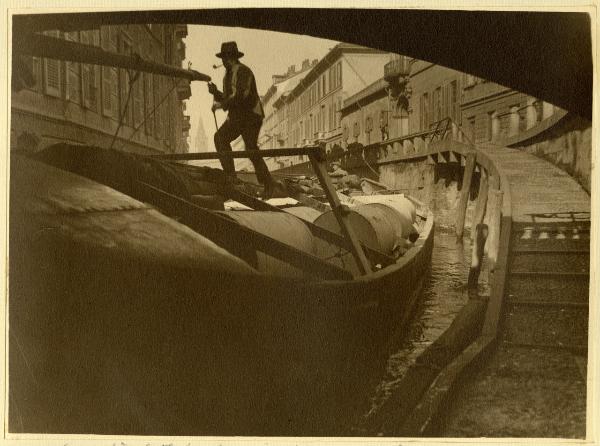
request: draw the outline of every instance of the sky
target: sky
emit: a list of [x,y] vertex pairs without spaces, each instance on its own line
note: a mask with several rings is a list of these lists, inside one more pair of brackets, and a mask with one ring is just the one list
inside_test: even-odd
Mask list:
[[[236,41],[239,50],[245,54],[241,61],[252,69],[255,75],[259,94],[263,96],[272,83],[272,74],[284,74],[290,65],[295,65],[298,71],[303,60],[321,59],[338,42],[307,36],[234,27],[222,27],[199,25],[188,25],[188,35],[184,41],[186,45],[186,59],[183,66],[187,68],[190,61],[192,68],[210,76],[221,91],[224,72],[224,68],[213,69],[213,64],[219,65],[222,61],[214,55],[220,51],[221,43],[227,41]],[[199,151],[194,145],[199,119],[203,122],[209,146],[207,150],[214,150],[213,136],[216,129],[211,109],[212,97],[208,92],[206,82],[193,81],[191,85],[192,96],[187,102],[186,114],[190,115],[191,126],[190,133],[190,152]],[[216,115],[219,126],[225,119],[226,113],[218,109]]]

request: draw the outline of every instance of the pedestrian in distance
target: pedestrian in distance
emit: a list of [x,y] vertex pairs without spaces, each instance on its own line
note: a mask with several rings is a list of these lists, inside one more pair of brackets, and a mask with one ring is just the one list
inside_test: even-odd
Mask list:
[[[246,151],[259,151],[257,141],[264,117],[264,112],[257,89],[254,75],[250,68],[238,61],[245,54],[238,50],[237,42],[222,42],[221,51],[215,55],[221,58],[226,71],[223,81],[223,92],[219,91],[215,84],[208,82],[208,89],[214,98],[212,110],[222,109],[228,112],[227,118],[214,135],[214,141],[217,152],[232,152],[231,143],[241,135],[243,139]],[[250,157],[254,166],[257,179],[264,186],[263,198],[267,199],[271,197],[278,183],[274,181],[262,157]],[[235,166],[232,158],[221,158],[221,162],[224,172],[231,177],[235,177]]]

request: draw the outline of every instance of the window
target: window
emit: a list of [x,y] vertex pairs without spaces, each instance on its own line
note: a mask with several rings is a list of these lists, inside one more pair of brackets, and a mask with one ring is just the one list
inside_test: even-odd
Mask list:
[[336,113],[336,128],[339,128],[341,125],[341,116],[342,100],[340,96],[337,100]]
[[459,123],[459,115],[458,92],[458,88],[457,81],[455,80],[450,83],[450,88],[449,99],[450,107],[449,114],[453,121]]
[[430,118],[429,113],[429,97],[428,93],[424,93],[421,97],[420,104],[420,127],[421,131],[425,131],[429,128],[430,122],[429,123]]
[[[65,64],[66,68],[65,72],[66,78],[66,87],[65,96],[66,100],[77,104],[81,104],[81,67],[80,63],[66,61]],[[79,42],[79,32],[73,32],[65,33],[65,40],[73,42]]]
[[467,118],[469,132],[470,134],[471,142],[475,143],[475,129],[476,131],[475,124],[475,116],[471,116]]
[[342,66],[341,62],[338,62],[337,67],[337,87],[341,86],[342,84]]
[[[119,69],[119,111],[119,118],[123,118],[123,123],[130,126],[133,124],[133,112],[132,97],[130,97],[128,102],[129,91],[132,86],[128,70],[123,69]],[[131,40],[125,33],[121,32],[119,44],[119,51],[121,54],[130,55],[132,52],[132,47]],[[133,96],[133,91],[130,95]]]
[[144,76],[145,92],[145,112],[144,114],[146,118],[145,125],[145,130],[146,134],[151,135],[154,133],[154,116],[153,112],[154,104],[153,79],[153,75],[148,73],[144,73],[143,78]]
[[[102,78],[101,84],[102,86],[102,114],[106,116],[118,119],[118,75],[116,67],[102,66],[101,70]],[[101,29],[101,47],[106,51],[113,52],[117,52],[117,29],[113,26],[103,26]]]
[[322,93],[324,97],[326,94],[326,78],[327,72],[324,72],[322,78]]
[[441,87],[439,87],[434,90],[433,96],[434,108],[434,115],[433,119],[435,123],[436,122],[442,119],[442,102]]
[[162,87],[162,77],[159,75],[154,75],[154,90],[153,88],[154,96],[154,107],[156,107],[154,114],[154,121],[155,135],[156,139],[162,139],[162,107],[157,105],[161,103]]
[[[97,111],[98,105],[99,77],[99,65],[82,64],[82,87],[83,104],[86,108]],[[99,46],[100,40],[99,30],[93,30],[89,31],[82,31],[80,34],[81,43],[86,45]]]
[[[61,98],[61,85],[62,81],[61,74],[61,61],[54,59],[50,59],[44,58],[43,62],[44,80],[44,93],[51,96],[57,97]],[[59,31],[48,31],[43,33],[51,37],[58,38],[60,35]]]
[[335,107],[333,103],[329,108],[329,130],[330,130],[334,129],[335,126],[334,115],[335,117],[334,112]]
[[331,68],[327,71],[329,74],[329,91],[334,91],[332,90],[336,87],[333,86],[333,68]]

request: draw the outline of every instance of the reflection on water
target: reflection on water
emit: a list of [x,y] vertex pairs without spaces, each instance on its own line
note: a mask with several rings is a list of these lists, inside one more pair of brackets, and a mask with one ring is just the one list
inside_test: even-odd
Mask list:
[[[350,428],[353,434],[366,435],[378,435],[377,427],[368,427],[373,417],[380,409],[397,387],[408,368],[423,351],[447,329],[468,298],[465,289],[471,256],[470,241],[466,235],[463,246],[457,245],[454,233],[437,228],[435,236],[430,277],[425,283],[421,299],[411,323],[403,337],[388,358],[385,374],[368,392],[369,398],[364,404],[360,415],[355,418]],[[487,293],[485,267],[480,276],[480,293]]]

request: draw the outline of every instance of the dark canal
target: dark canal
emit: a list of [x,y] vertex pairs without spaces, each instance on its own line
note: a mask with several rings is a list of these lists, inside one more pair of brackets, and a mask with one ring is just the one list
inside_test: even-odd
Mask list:
[[[466,230],[463,245],[457,244],[453,230],[438,227],[436,230],[430,275],[424,286],[423,294],[411,323],[388,357],[384,375],[373,382],[365,383],[367,398],[351,417],[349,424],[349,435],[374,436],[386,434],[376,420],[388,418],[384,412],[392,410],[384,404],[395,391],[407,370],[424,350],[446,330],[468,298],[465,287],[469,269],[471,254],[470,241]],[[484,267],[480,277],[480,293],[487,293],[487,275]]]

